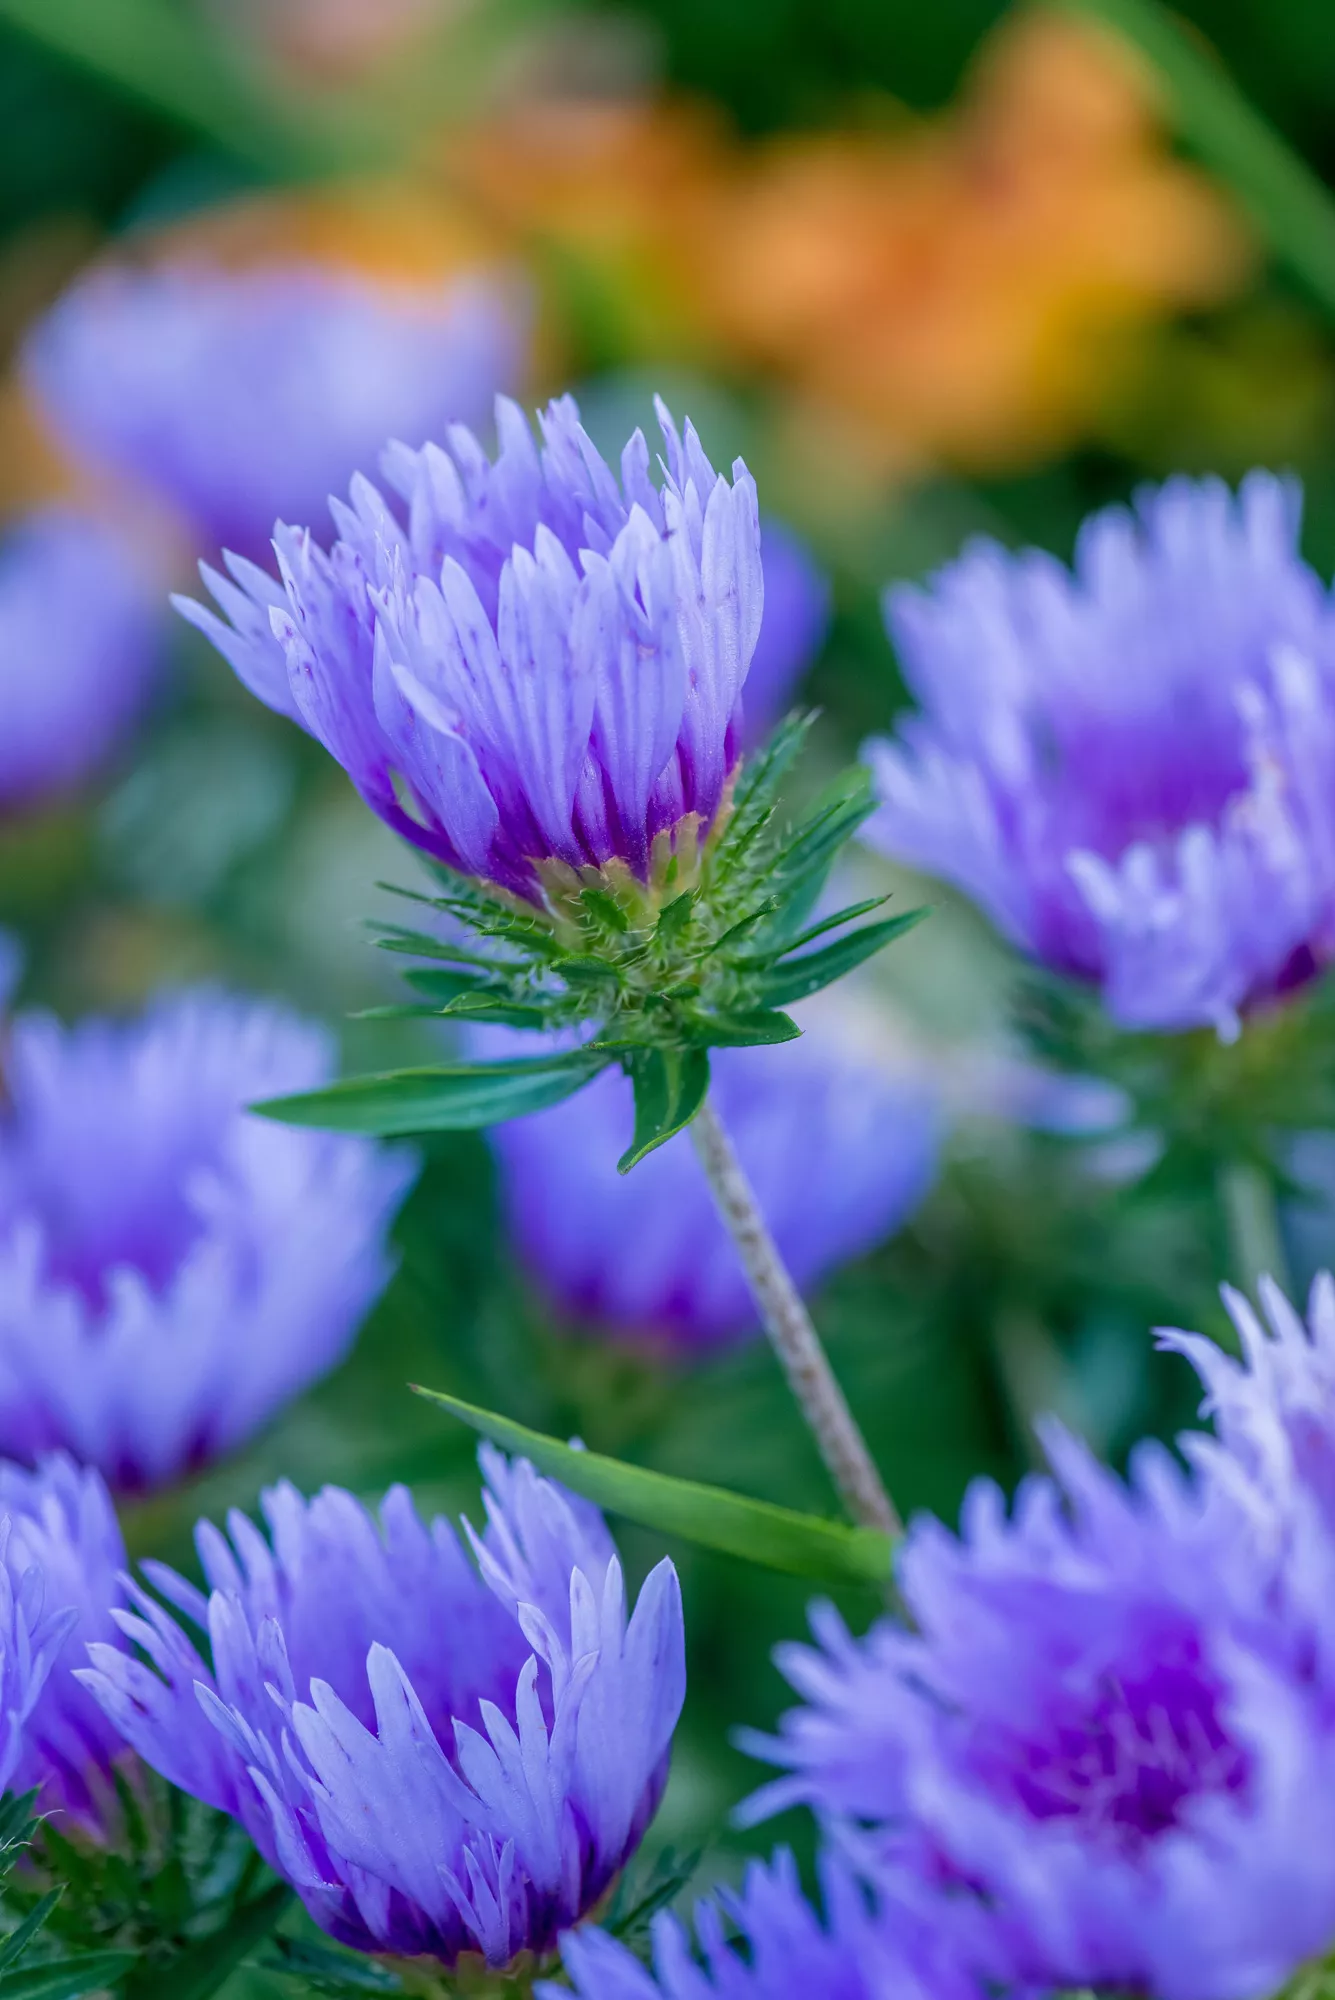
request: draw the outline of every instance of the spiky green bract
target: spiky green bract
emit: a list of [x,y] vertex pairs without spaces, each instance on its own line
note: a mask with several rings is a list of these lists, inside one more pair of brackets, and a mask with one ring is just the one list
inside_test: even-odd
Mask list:
[[[24,1835],[31,1842],[24,1874],[0,1882],[0,1920],[23,1927],[41,1913],[42,1936],[23,1968],[25,1977],[48,1976],[61,1983],[32,1988],[46,2000],[114,1988],[121,2000],[209,2000],[246,1958],[258,1952],[292,1898],[285,1884],[276,1884],[247,1836],[230,1818],[179,1792],[139,1765],[131,1778],[113,1772],[117,1809],[106,1842],[92,1842],[70,1827],[64,1815],[48,1814]],[[9,1995],[4,1976],[6,1941],[0,1944],[0,1993]]]
[[[808,732],[810,716],[786,720],[765,749],[741,769],[706,841],[687,820],[657,844],[646,881],[616,862],[580,870],[555,861],[542,864],[543,906],[441,868],[442,894],[412,897],[433,911],[434,930],[384,926],[378,940],[385,949],[429,961],[405,974],[420,1001],[376,1013],[422,1015],[563,1034],[580,1046],[580,1059],[560,1052],[522,1065],[522,1089],[486,1063],[392,1073],[260,1107],[283,1119],[361,1131],[399,1132],[492,1121],[536,1108],[535,1095],[550,1087],[553,1102],[615,1060],[629,1073],[636,1091],[636,1136],[621,1165],[627,1169],[690,1121],[708,1089],[708,1049],[782,1042],[800,1033],[783,1009],[837,979],[911,928],[926,912],[918,909],[850,930],[877,902],[859,902],[813,922],[812,915],[836,857],[873,808],[867,772],[854,768],[828,787],[796,826],[780,816],[779,796]],[[479,1091],[490,1115],[474,1115]]]

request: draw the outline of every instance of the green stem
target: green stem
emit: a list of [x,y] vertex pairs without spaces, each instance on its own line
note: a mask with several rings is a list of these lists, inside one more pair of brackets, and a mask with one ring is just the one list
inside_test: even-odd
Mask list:
[[710,1099],[705,1099],[688,1127],[720,1215],[733,1239],[763,1323],[796,1400],[850,1516],[860,1524],[894,1536],[901,1531],[901,1523],[799,1293],[774,1242],[748,1178]]
[[1274,1178],[1264,1166],[1250,1160],[1226,1161],[1219,1171],[1219,1192],[1225,1220],[1230,1254],[1230,1275],[1234,1283],[1255,1300],[1259,1278],[1269,1276],[1287,1293],[1291,1284],[1280,1230]]
[[1065,0],[1071,10],[1111,28],[1146,58],[1167,90],[1178,130],[1189,147],[1234,191],[1271,248],[1327,310],[1335,314],[1335,196],[1256,111],[1202,41],[1153,0]]

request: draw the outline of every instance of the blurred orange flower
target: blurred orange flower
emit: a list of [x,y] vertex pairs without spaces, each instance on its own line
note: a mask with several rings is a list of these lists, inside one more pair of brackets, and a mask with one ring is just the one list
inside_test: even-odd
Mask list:
[[899,133],[785,137],[760,151],[739,179],[715,238],[713,305],[737,352],[786,376],[892,463],[943,459],[974,468],[1013,462],[1060,447],[1076,436],[1101,402],[1128,332],[1148,320],[1217,302],[1239,287],[1249,271],[1249,245],[1231,209],[1203,176],[1167,155],[1151,83],[1120,45],[1063,17],[1040,12],[1015,19],[987,46],[957,110]]

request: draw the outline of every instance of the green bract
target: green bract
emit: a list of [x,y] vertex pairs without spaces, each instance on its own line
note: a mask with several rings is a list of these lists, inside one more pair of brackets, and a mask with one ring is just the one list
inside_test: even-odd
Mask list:
[[352,1079],[313,1093],[269,1101],[258,1109],[286,1121],[368,1133],[393,1134],[489,1125],[539,1109],[570,1095],[613,1061],[625,1069],[635,1087],[636,1133],[620,1164],[625,1171],[689,1122],[708,1092],[708,1049],[784,1042],[801,1032],[783,1008],[820,990],[909,930],[927,911],[918,909],[851,930],[845,928],[887,900],[862,901],[814,922],[811,915],[838,854],[873,808],[867,772],[858,767],[834,781],[795,828],[780,821],[777,796],[807,734],[810,717],[794,716],[738,775],[707,841],[690,816],[658,841],[644,882],[619,863],[580,870],[549,861],[540,868],[545,897],[542,907],[442,869],[443,894],[417,898],[443,919],[435,933],[385,926],[377,939],[384,949],[435,962],[405,974],[420,1001],[373,1011],[380,1016],[428,1016],[578,1037],[578,1046],[509,1062],[457,1063]]

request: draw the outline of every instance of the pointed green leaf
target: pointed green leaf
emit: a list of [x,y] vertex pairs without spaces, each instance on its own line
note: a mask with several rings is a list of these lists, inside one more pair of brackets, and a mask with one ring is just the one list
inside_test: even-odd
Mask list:
[[579,1091],[607,1062],[603,1054],[582,1049],[562,1054],[481,1064],[456,1064],[411,1069],[348,1079],[318,1091],[268,1100],[251,1108],[278,1122],[383,1136],[481,1128],[548,1107]]
[[696,902],[696,893],[692,890],[688,890],[672,900],[661,909],[656,927],[656,936],[662,942],[673,943],[688,925]]
[[856,931],[817,952],[783,960],[756,980],[757,991],[769,1002],[782,1007],[805,998],[826,987],[911,930],[930,913],[928,906],[921,907]]
[[689,1123],[707,1094],[709,1082],[708,1053],[702,1048],[650,1048],[629,1058],[629,1072],[634,1089],[635,1123],[632,1143],[617,1165],[623,1174]]
[[308,1992],[332,1996],[337,2000],[352,2000],[363,1994],[404,1995],[408,1991],[397,1974],[365,1956],[301,1940],[278,1938],[275,1942],[275,1954],[265,1967],[300,1980]]
[[[28,1945],[45,1923],[61,1898],[64,1889],[58,1887],[43,1897],[16,1928],[0,1941],[0,1975],[23,1955]],[[0,1992],[4,1991],[4,1980],[0,1977]]]
[[137,1954],[130,1952],[102,1951],[80,1954],[7,1973],[0,1988],[4,2000],[77,2000],[115,1985],[137,1962]]
[[579,900],[588,911],[607,926],[619,933],[626,933],[630,928],[630,919],[613,895],[589,884],[579,891]]
[[802,1030],[786,1013],[765,1008],[728,1012],[684,1011],[689,1033],[698,1038],[699,1046],[740,1047],[780,1044],[800,1037]]
[[730,964],[742,969],[754,966],[758,969],[768,968],[776,958],[800,949],[823,935],[849,924],[883,906],[891,899],[891,891],[848,906],[810,926],[800,934],[765,952],[730,955]]
[[411,968],[403,975],[405,983],[433,1000],[445,1003],[465,995],[497,987],[495,979],[478,969],[460,965],[451,967],[437,966]]
[[834,1584],[884,1585],[891,1573],[892,1538],[874,1529],[846,1526],[691,1481],[682,1480],[576,1448],[453,1397],[414,1385],[415,1390],[497,1445],[526,1457],[541,1471],[607,1510],[659,1531],[679,1535],[702,1546],[789,1574]]
[[281,1882],[232,1913],[224,1929],[187,1947],[166,1964],[144,1968],[125,1985],[125,2000],[209,2000],[250,1953],[270,1934],[292,1900],[292,1890]]

